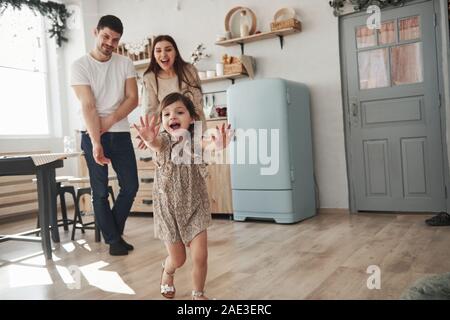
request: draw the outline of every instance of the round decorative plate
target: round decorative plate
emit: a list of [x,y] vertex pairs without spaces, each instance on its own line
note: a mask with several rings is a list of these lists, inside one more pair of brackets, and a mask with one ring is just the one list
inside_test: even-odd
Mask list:
[[245,10],[250,18],[252,23],[250,28],[249,35],[255,34],[256,30],[256,25],[257,21],[256,16],[252,10],[246,7],[239,6],[231,9],[227,14],[225,18],[225,29],[227,32],[231,32],[233,38],[240,37],[240,33],[233,30],[231,23],[235,14]]

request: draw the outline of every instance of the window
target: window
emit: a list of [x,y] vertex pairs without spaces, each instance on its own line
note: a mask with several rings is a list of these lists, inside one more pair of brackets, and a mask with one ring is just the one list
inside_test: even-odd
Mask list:
[[381,28],[376,33],[365,26],[356,27],[356,42],[358,53],[358,67],[360,87],[361,90],[367,89],[384,88],[403,85],[411,85],[423,82],[423,67],[421,33],[420,20],[420,16],[412,16],[382,23]]
[[13,10],[9,8],[3,12],[0,18],[0,41],[3,45],[0,51],[0,86],[1,90],[0,99],[0,135],[46,135],[50,133],[49,127],[48,96],[48,76],[46,64],[45,28],[43,23],[43,19],[39,14],[35,15],[31,10],[24,6],[21,10]]

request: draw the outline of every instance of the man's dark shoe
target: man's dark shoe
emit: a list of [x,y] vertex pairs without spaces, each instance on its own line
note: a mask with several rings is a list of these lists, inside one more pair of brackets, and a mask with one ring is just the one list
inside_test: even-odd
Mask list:
[[448,213],[444,212],[440,212],[439,214],[425,221],[427,225],[432,226],[450,226],[450,216]]
[[128,255],[128,251],[126,247],[123,245],[121,241],[119,241],[119,242],[111,244],[110,245],[109,253],[113,256],[119,256]]
[[122,238],[121,238],[120,242],[126,249],[130,251],[134,249],[134,246],[128,243]]

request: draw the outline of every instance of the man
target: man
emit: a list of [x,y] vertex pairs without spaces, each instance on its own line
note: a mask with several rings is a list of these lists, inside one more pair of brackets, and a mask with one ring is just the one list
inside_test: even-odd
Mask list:
[[[71,73],[71,85],[81,105],[82,116],[85,127],[82,132],[81,147],[84,151],[89,173],[95,217],[106,243],[110,245],[110,255],[125,255],[134,248],[122,238],[125,224],[138,189],[137,167],[129,127],[127,116],[138,105],[138,93],[136,79],[136,74],[132,61],[128,58],[112,52],[116,49],[123,32],[123,26],[119,18],[107,14],[100,19],[94,33],[96,39],[95,48],[90,52],[73,63]],[[111,210],[108,199],[108,163],[111,163],[119,181],[120,191],[113,208]]]

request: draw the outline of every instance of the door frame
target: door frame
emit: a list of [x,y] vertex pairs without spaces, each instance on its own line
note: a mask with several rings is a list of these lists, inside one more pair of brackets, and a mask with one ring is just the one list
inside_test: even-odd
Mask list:
[[[446,191],[445,196],[446,209],[450,208],[450,200],[447,194],[450,178],[449,174],[448,149],[448,142],[446,136],[446,107],[447,103],[444,91],[444,71],[442,57],[443,50],[442,35],[449,36],[448,15],[447,11],[442,12],[440,2],[446,0],[418,0],[405,3],[405,6],[413,5],[426,2],[432,2],[436,19],[436,50],[438,67],[438,88],[441,99],[440,116],[442,149],[443,155],[442,164],[443,166],[444,180]],[[364,11],[341,15],[338,19],[339,45],[342,101],[345,143],[345,147],[347,171],[347,175],[349,210],[350,213],[357,213],[356,208],[356,204],[354,188],[355,185],[351,173],[352,160],[350,134],[350,117],[348,89],[347,65],[345,55],[345,49],[343,41],[343,24],[346,19],[360,16],[369,15]],[[399,8],[397,7],[389,7],[381,10],[382,12],[387,10]],[[442,14],[445,17],[446,25],[442,26]],[[450,62],[446,71],[450,79]],[[449,57],[449,45],[445,51]]]

